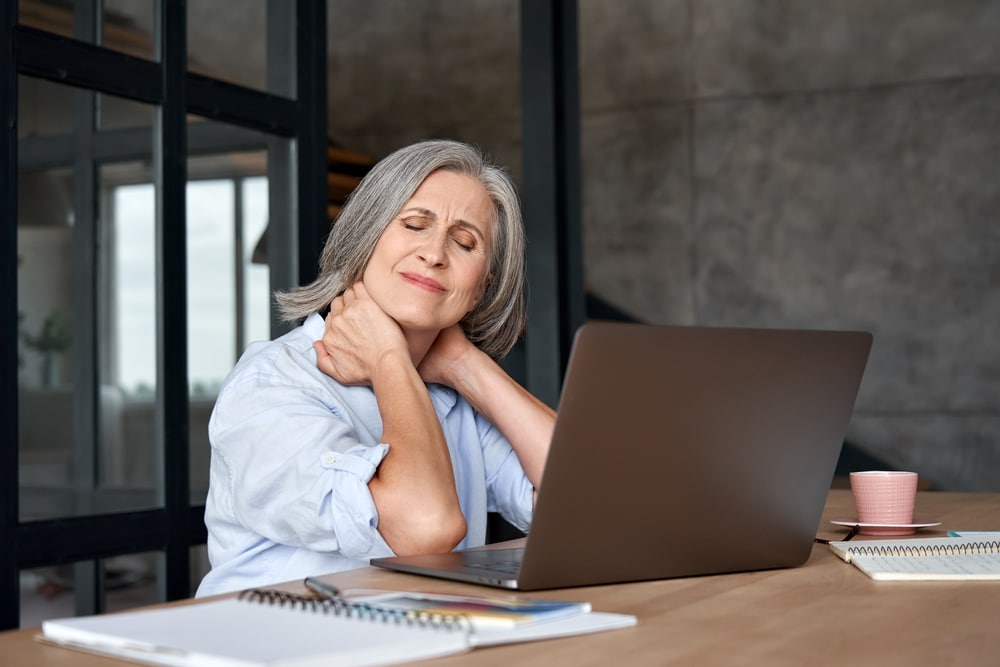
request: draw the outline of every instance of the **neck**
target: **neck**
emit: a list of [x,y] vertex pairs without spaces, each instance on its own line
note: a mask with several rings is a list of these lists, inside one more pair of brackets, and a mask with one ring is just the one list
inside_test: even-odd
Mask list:
[[408,344],[411,360],[415,368],[418,368],[440,332],[436,331],[404,329],[403,332]]

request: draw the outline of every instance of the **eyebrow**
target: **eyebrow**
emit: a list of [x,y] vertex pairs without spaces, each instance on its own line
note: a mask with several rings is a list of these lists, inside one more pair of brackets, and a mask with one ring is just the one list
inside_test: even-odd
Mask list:
[[[411,207],[400,212],[399,217],[406,214],[415,213],[435,220],[439,219],[436,213],[428,209],[420,207]],[[455,219],[454,224],[474,232],[480,237],[483,242],[487,241],[483,231],[473,223],[462,219]]]

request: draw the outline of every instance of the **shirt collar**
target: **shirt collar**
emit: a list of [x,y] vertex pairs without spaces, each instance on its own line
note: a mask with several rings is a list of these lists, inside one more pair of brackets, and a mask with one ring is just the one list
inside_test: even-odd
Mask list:
[[[448,414],[457,402],[458,395],[455,390],[445,385],[433,383],[427,385],[430,396],[440,414]],[[325,330],[325,319],[318,313],[313,313],[306,318],[302,325],[304,333],[312,340],[320,340]]]

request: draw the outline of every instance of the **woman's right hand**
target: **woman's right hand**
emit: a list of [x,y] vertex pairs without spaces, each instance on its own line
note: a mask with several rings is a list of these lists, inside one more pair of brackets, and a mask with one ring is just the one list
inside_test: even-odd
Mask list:
[[382,355],[394,350],[408,357],[408,349],[405,337],[398,324],[381,309],[370,296],[362,283],[357,282],[332,301],[325,320],[326,326],[322,340],[313,343],[317,353],[317,366],[322,371],[344,385],[370,385],[373,373]]

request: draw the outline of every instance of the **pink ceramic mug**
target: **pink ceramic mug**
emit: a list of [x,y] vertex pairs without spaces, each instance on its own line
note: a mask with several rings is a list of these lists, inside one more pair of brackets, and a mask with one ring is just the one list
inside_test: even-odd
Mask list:
[[918,476],[917,472],[897,471],[864,471],[850,473],[850,483],[856,506],[858,523],[885,526],[900,526],[912,523]]

